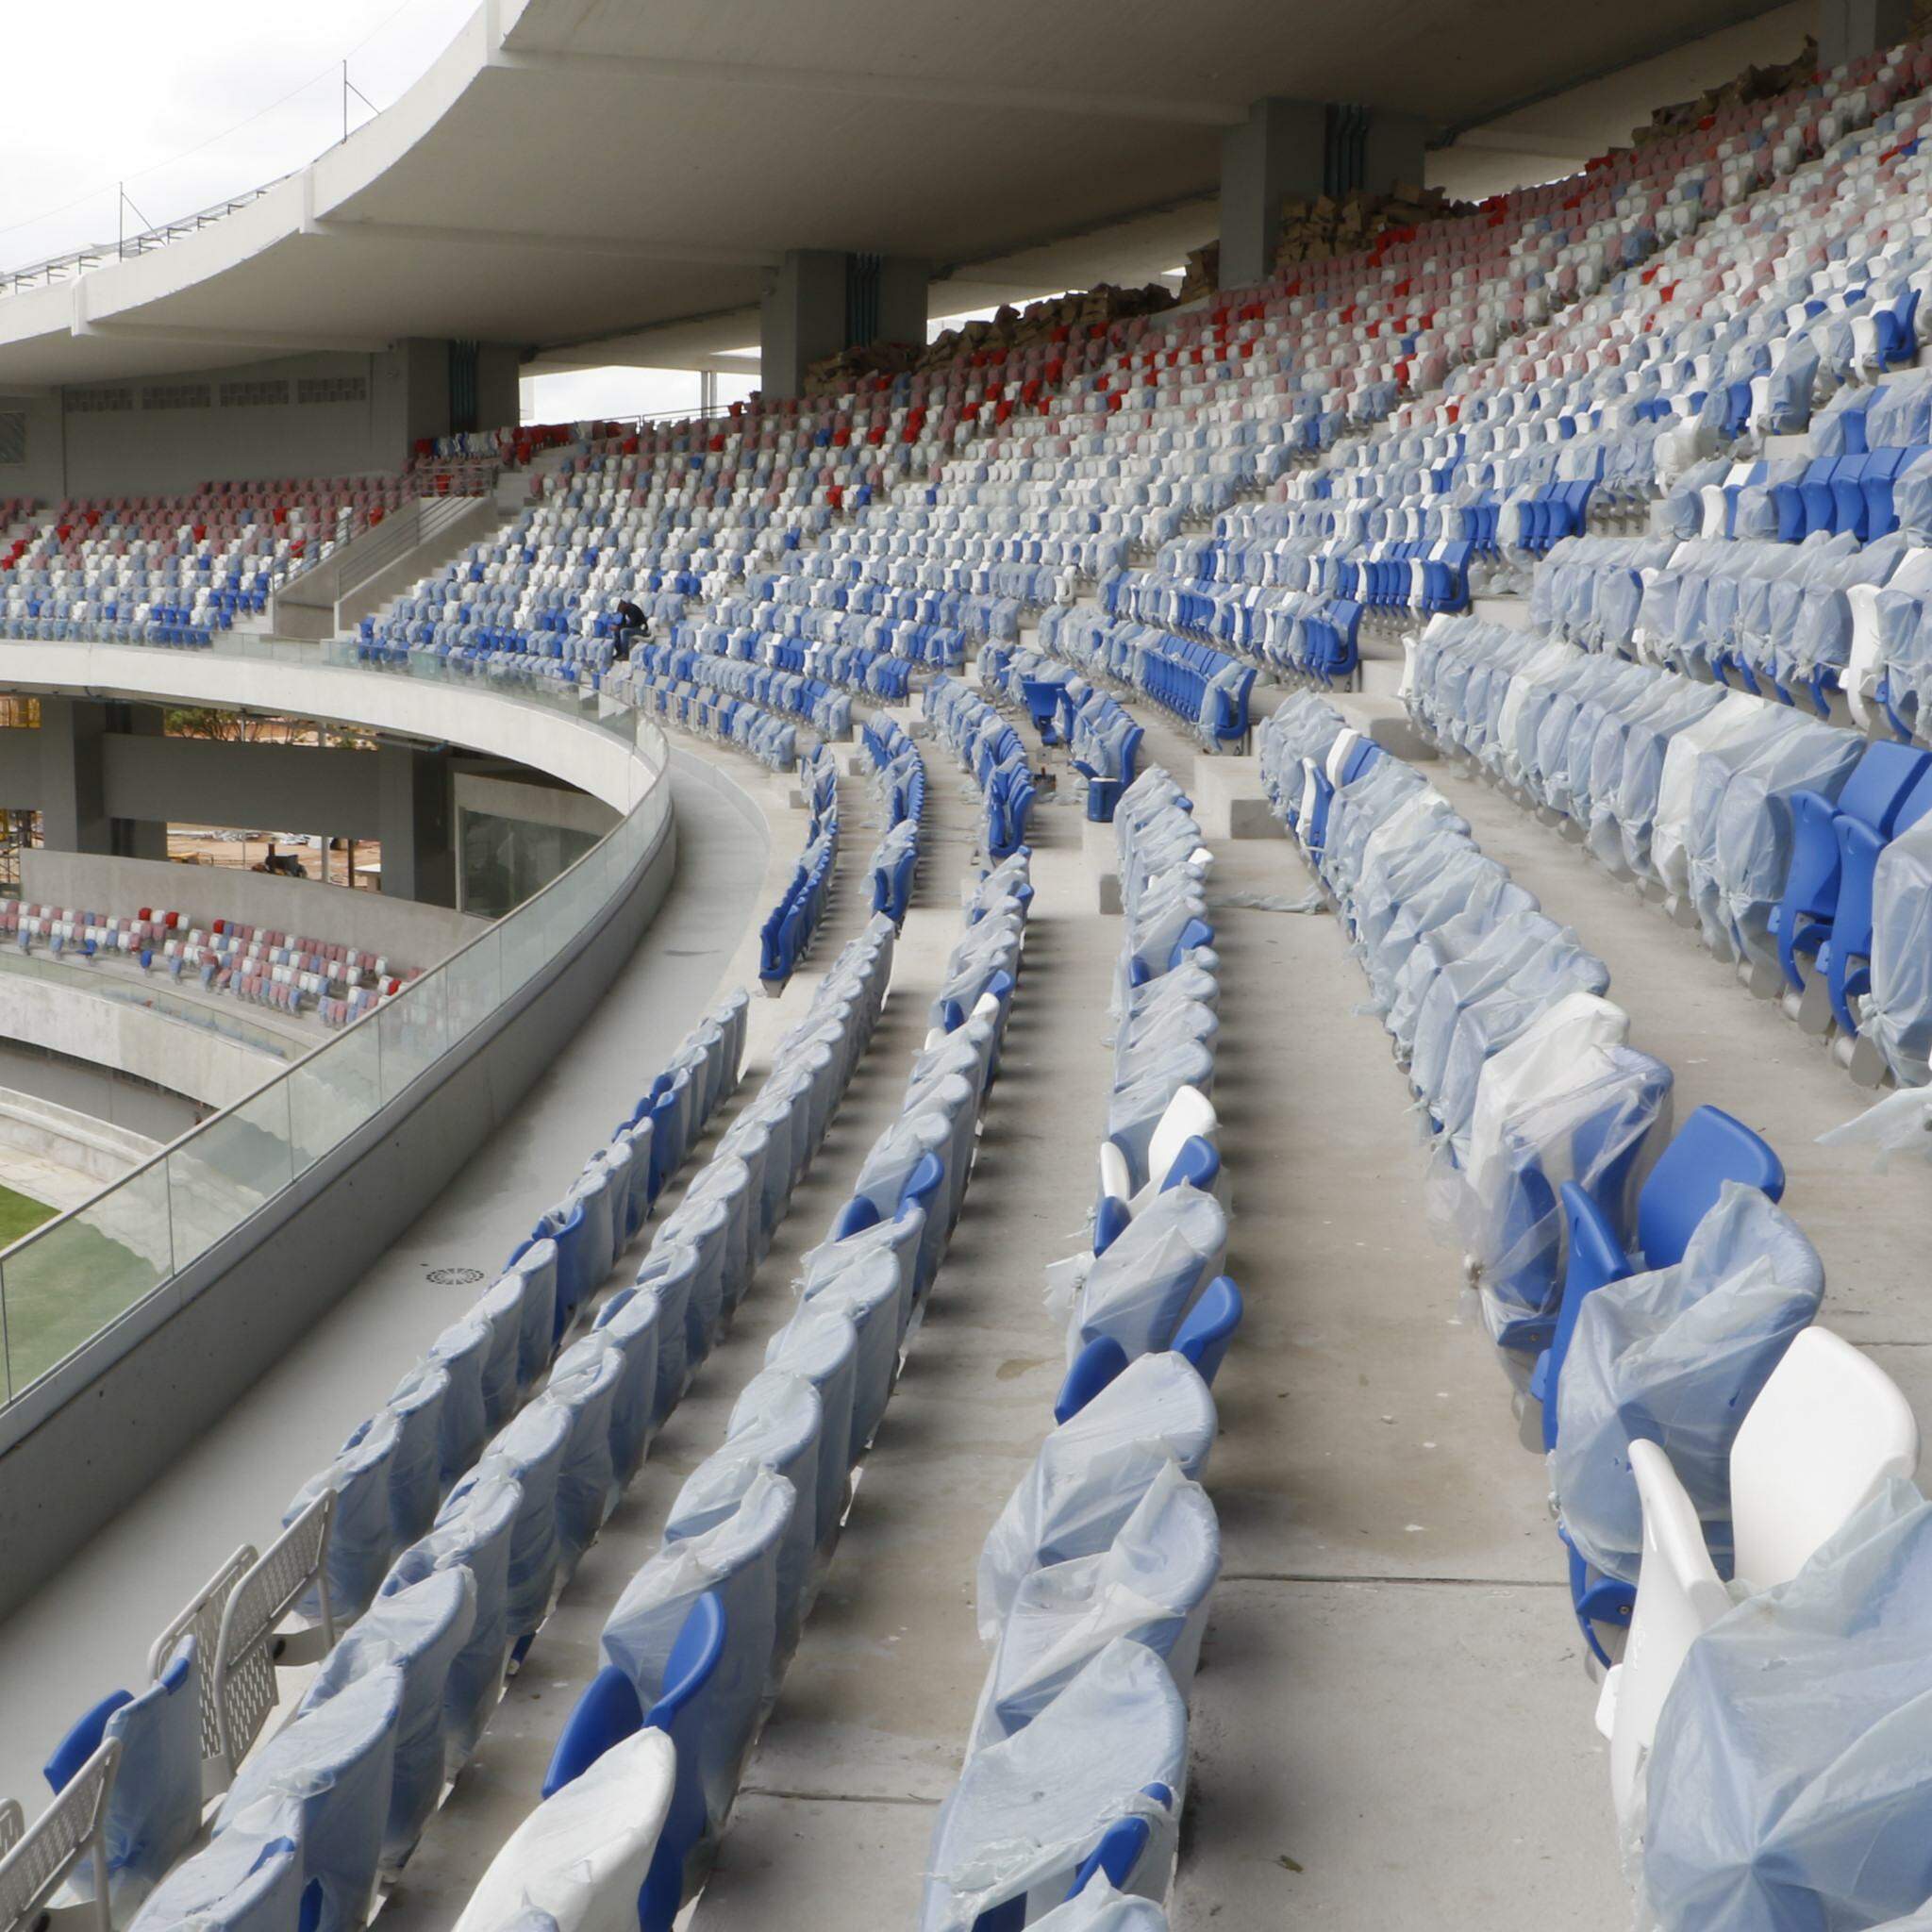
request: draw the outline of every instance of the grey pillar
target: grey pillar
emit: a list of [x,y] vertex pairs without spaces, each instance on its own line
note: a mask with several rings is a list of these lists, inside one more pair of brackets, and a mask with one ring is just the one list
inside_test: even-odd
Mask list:
[[1424,164],[1427,124],[1420,117],[1371,109],[1364,147],[1364,177],[1361,185],[1373,193],[1388,193],[1400,185],[1418,192],[1424,184]]
[[[168,858],[166,819],[115,817],[109,820],[111,851],[117,856],[158,860]],[[160,706],[117,703],[106,706],[108,732],[147,739],[159,739],[165,736],[165,713]]]
[[107,855],[113,850],[110,820],[106,808],[104,740],[106,735],[108,708],[103,702],[43,696],[40,705],[41,805],[44,843],[49,850]]
[[1229,289],[1261,282],[1272,270],[1281,200],[1290,195],[1315,196],[1323,192],[1327,111],[1323,104],[1269,97],[1253,103],[1246,121],[1224,131],[1220,203],[1220,284]]
[[1911,38],[1912,0],[1819,0],[1816,29],[1820,67],[1827,70]]
[[924,262],[824,250],[789,250],[762,300],[760,323],[760,391],[770,399],[801,394],[806,372],[813,362],[847,348],[882,341],[924,341],[928,270]]
[[1426,124],[1421,117],[1273,97],[1255,102],[1246,121],[1224,132],[1220,202],[1220,287],[1232,289],[1257,285],[1272,272],[1282,201],[1290,197],[1313,198],[1325,192],[1338,196],[1359,188],[1380,195],[1401,185],[1419,191],[1424,184]]
[[457,895],[452,765],[447,752],[385,744],[377,750],[382,854],[382,890],[385,894],[440,906],[455,907]]

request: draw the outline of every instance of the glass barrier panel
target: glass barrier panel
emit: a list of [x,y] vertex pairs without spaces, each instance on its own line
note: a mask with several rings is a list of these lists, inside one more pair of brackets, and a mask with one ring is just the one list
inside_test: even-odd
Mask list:
[[447,1049],[449,1042],[447,987],[444,969],[435,969],[378,1008],[374,1019],[380,1037],[382,1091],[384,1104],[402,1092]]
[[176,1269],[184,1268],[256,1212],[291,1183],[295,1173],[289,1081],[284,1077],[223,1115],[216,1116],[165,1154]]
[[175,1271],[168,1174],[163,1161],[137,1171],[71,1215],[52,1224],[0,1258],[0,1298],[4,1298],[8,1385],[14,1396],[162,1285]]
[[297,1173],[328,1153],[378,1111],[382,1103],[380,1034],[374,1014],[350,1026],[325,1048],[289,1073],[291,1122]]

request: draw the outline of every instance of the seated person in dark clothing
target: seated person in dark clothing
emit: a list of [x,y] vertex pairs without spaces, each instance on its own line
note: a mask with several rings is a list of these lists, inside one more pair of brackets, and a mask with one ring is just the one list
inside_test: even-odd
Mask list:
[[648,638],[648,623],[645,615],[638,606],[626,599],[620,599],[615,608],[619,621],[617,643],[620,652],[627,653],[632,645]]

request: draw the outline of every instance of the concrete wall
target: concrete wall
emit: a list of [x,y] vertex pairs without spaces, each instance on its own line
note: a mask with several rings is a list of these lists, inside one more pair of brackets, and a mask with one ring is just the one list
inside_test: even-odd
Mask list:
[[146,906],[183,911],[204,925],[221,917],[359,946],[411,966],[429,966],[485,928],[488,923],[439,907],[332,886],[219,867],[185,867],[175,863],[32,849],[22,853],[23,896],[40,902],[123,913]]
[[156,1140],[28,1091],[0,1087],[0,1145],[54,1161],[106,1185],[161,1150]]
[[488,774],[466,773],[458,769],[455,780],[455,804],[459,808],[601,836],[616,823],[617,815],[609,807],[583,792]]
[[164,1090],[129,1074],[55,1053],[43,1047],[0,1039],[0,1088],[71,1110],[98,1124],[164,1145],[196,1124],[208,1109],[186,1096]]
[[493,1024],[435,1067],[296,1184],[175,1279],[172,1310],[146,1303],[8,1414],[18,1435],[0,1456],[0,1616],[7,1614],[133,1498],[329,1308],[507,1118],[637,946],[663,901],[676,866],[676,829],[665,791],[666,814],[658,841],[578,942],[499,1011]]
[[[405,466],[414,441],[449,432],[448,343],[438,339],[408,339],[376,353],[325,352],[129,381],[77,385],[50,396],[0,403],[28,410],[26,460],[0,467],[0,498],[20,494],[57,502],[61,496],[177,493],[209,481],[391,473]],[[514,424],[518,419],[517,350],[491,343],[478,354],[478,426]]]
[[[258,1089],[285,1064],[242,1036],[256,1010],[226,995],[208,994],[215,1022],[225,1020],[237,1030],[228,1034],[89,987],[86,967],[52,969],[46,975],[8,971],[0,979],[0,1037],[131,1075],[210,1108],[227,1107]],[[289,1038],[289,1060],[306,1051],[304,1034]],[[258,1040],[274,1039],[265,1015]]]

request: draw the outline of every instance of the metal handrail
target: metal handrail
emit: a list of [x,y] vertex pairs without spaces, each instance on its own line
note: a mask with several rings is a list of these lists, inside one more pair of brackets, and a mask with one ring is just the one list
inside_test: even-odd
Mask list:
[[[275,588],[278,597],[298,587],[308,593],[297,600],[307,605],[325,601],[333,605],[489,499],[475,494],[416,496],[384,518],[381,524],[366,528],[307,569],[284,578]],[[325,598],[311,594],[325,588]]]
[[0,293],[8,294],[62,282],[103,266],[109,261],[142,256],[192,235],[252,204],[291,177],[286,174],[267,183],[214,204],[193,213],[124,238],[114,243],[94,243],[16,270],[0,272]]

